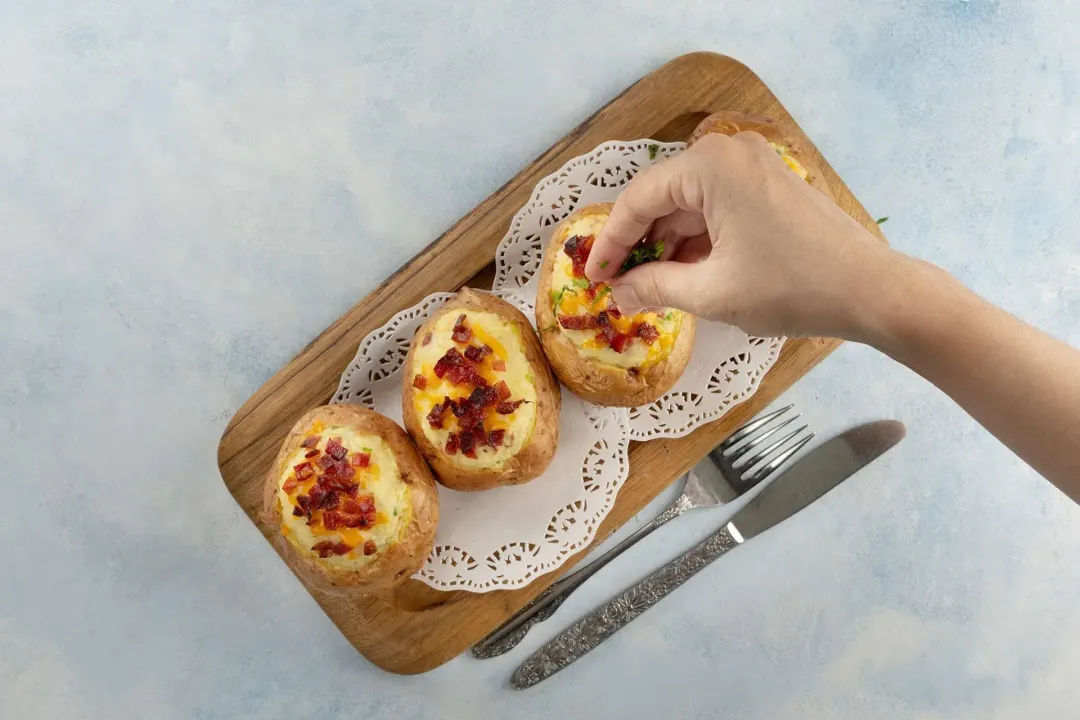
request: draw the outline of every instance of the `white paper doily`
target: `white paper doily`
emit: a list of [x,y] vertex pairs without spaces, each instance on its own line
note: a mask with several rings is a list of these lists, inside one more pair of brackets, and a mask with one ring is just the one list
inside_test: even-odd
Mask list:
[[[476,493],[461,493],[439,486],[440,519],[433,551],[416,578],[438,589],[480,592],[521,587],[557,567],[589,544],[628,474],[628,441],[683,436],[749,398],[777,357],[784,340],[753,338],[728,325],[699,320],[691,363],[673,390],[651,405],[629,410],[591,406],[564,390],[558,451],[544,475],[526,484]],[[593,202],[612,201],[642,167],[682,150],[686,144],[639,141],[605,143],[589,154],[575,158],[537,185],[531,201],[516,215],[496,254],[495,293],[520,308],[532,323],[536,281],[544,247],[558,222],[578,207]],[[344,372],[333,402],[364,404],[401,423],[402,366],[417,327],[451,295],[441,292],[402,312],[364,339],[356,356]]]
[[[661,143],[644,139],[630,142],[607,142],[588,154],[571,159],[561,169],[538,184],[530,201],[513,219],[510,230],[497,249],[494,288],[520,290],[529,307],[525,314],[532,316],[537,284],[536,274],[541,264],[544,249],[558,223],[579,207],[596,202],[613,202],[638,171],[662,158],[678,153],[685,148],[685,143]],[[683,437],[703,424],[719,418],[731,407],[746,400],[755,392],[760,380],[777,359],[783,339],[752,338],[736,328],[721,323],[699,320],[692,359],[686,371],[671,391],[650,405],[632,409],[628,414],[631,440]]]
[[[544,475],[525,484],[472,493],[458,492],[439,486],[440,518],[433,551],[416,578],[438,589],[480,592],[519,587],[562,564],[569,557],[587,546],[614,503],[616,493],[628,475],[628,432],[624,410],[592,406],[563,389],[558,451]],[[401,423],[402,366],[416,331],[428,316],[452,296],[447,293],[437,293],[392,318],[386,325],[368,335],[343,375],[333,402],[363,404]],[[495,293],[524,310],[523,295],[504,291]]]

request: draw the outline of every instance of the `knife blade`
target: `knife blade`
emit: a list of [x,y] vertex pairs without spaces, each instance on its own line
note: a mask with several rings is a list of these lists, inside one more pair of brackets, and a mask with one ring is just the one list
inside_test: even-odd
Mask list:
[[768,530],[806,507],[902,440],[906,434],[903,424],[897,421],[885,420],[865,424],[844,432],[814,449],[778,476],[723,527],[696,546],[566,629],[527,659],[513,674],[510,685],[516,690],[534,686],[568,666],[589,652],[712,562],[745,541]]

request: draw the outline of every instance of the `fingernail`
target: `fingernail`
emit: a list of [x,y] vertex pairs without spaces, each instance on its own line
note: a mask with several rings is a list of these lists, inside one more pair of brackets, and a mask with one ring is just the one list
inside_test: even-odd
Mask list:
[[628,284],[612,286],[612,296],[616,304],[627,309],[637,309],[643,306],[633,286]]

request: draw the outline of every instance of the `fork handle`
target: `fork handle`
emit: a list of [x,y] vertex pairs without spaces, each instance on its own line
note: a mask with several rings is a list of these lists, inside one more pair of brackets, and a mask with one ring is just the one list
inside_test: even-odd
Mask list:
[[663,511],[652,520],[580,570],[555,582],[498,628],[474,645],[471,651],[475,657],[483,659],[500,656],[517,646],[532,626],[552,616],[569,595],[597,572],[629,548],[669,521],[679,516],[692,506],[687,494],[682,494]]

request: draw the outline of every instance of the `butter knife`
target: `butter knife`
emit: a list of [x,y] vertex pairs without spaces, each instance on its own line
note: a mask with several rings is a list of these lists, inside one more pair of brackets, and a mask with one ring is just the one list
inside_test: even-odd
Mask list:
[[863,424],[824,443],[809,453],[776,478],[725,526],[685,553],[565,630],[527,659],[513,674],[510,685],[515,689],[529,688],[555,674],[589,652],[712,562],[737,546],[797,513],[901,441],[907,433],[902,423],[887,420]]

